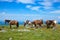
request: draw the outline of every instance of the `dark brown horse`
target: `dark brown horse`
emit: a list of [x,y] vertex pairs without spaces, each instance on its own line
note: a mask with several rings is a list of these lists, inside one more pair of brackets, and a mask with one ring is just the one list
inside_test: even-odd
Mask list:
[[19,25],[19,22],[15,20],[5,20],[5,25],[7,21],[7,23],[9,23],[11,29],[12,26],[10,25],[16,25],[18,29]]
[[35,20],[31,23],[37,28],[39,27],[37,26],[38,24],[40,28],[41,27],[43,23],[43,20]]
[[46,22],[47,28],[50,28],[51,24],[53,27],[56,27],[56,22],[57,24],[56,20],[47,20]]

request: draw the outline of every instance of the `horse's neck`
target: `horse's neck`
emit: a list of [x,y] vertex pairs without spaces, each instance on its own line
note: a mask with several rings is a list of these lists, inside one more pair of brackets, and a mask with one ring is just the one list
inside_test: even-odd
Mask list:
[[7,21],[5,21],[9,23],[11,21],[9,20]]

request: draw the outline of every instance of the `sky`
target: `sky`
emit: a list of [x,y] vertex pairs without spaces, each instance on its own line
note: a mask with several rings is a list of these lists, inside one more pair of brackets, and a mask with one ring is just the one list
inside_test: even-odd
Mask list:
[[39,19],[48,20],[55,20],[60,21],[60,0],[0,0],[0,21],[4,21],[5,19],[16,20],[20,21],[31,20],[41,20]]

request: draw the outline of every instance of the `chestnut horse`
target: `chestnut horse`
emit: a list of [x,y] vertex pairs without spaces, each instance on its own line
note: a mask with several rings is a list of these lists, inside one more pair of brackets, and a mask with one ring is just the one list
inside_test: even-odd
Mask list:
[[57,21],[55,20],[47,20],[46,22],[47,28],[50,28],[51,24],[53,27],[57,27],[56,26]]
[[11,29],[12,26],[10,25],[16,25],[16,28],[20,27],[19,26],[19,22],[15,20],[5,20],[5,24],[8,23],[9,23]]
[[28,20],[27,19],[24,23],[24,27],[26,24],[35,26],[37,28],[39,27],[36,25],[42,26],[43,22],[43,20],[35,20],[31,22]]
[[38,24],[40,28],[41,27],[43,23],[43,20],[33,20],[35,21],[31,22],[37,29],[39,27],[37,26]]

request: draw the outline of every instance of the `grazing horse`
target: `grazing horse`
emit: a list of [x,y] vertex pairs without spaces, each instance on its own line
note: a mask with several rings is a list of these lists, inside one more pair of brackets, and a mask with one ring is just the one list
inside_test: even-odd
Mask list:
[[55,20],[47,20],[46,22],[47,28],[50,28],[51,24],[53,27],[57,27],[56,26],[57,21]]
[[28,20],[27,19],[24,23],[24,27],[28,24],[29,26],[31,22]]
[[43,20],[33,20],[35,21],[31,22],[37,29],[39,27],[36,25],[42,26],[43,22]]
[[19,25],[19,22],[15,20],[5,20],[5,23],[8,22],[10,26],[11,29],[12,26],[10,25],[16,25],[18,29]]

